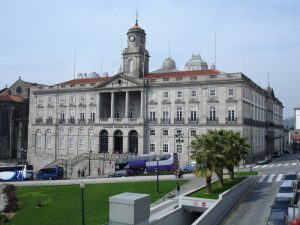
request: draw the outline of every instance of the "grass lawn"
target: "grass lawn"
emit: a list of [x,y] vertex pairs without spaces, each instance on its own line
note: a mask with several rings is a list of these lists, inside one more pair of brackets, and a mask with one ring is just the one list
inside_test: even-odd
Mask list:
[[[235,176],[245,176],[256,175],[259,173],[255,171],[249,172],[251,171],[243,171],[237,172],[238,171],[234,172]],[[229,173],[224,173],[224,175],[229,175]]]
[[196,192],[192,193],[189,197],[205,198],[212,199],[218,199],[220,194],[229,189],[235,185],[239,183],[247,177],[239,177],[234,180],[235,181],[231,181],[228,179],[224,179],[224,187],[222,188],[219,187],[219,183],[218,182],[214,182],[212,185],[212,190],[211,194],[206,194],[206,187],[205,187],[201,189]]
[[[67,185],[65,186],[42,186],[20,187],[17,188],[17,196],[19,200],[20,207],[16,214],[8,224],[9,225],[81,225],[81,191],[78,185]],[[187,180],[174,180],[170,181],[159,181],[160,194],[156,194],[156,181],[142,182],[98,184],[87,184],[84,189],[85,211],[85,225],[99,225],[108,222],[109,210],[109,205],[108,201],[109,197],[118,194],[125,192],[132,192],[150,194],[151,202],[155,201],[169,192],[176,189],[176,182],[183,184]],[[44,206],[41,208],[36,208],[34,202],[41,201]]]

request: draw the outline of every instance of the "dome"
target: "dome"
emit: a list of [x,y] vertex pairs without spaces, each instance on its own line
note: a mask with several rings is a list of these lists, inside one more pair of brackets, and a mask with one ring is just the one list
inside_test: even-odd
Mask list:
[[185,67],[186,70],[207,70],[208,68],[208,67],[207,63],[203,60],[202,59],[200,55],[201,54],[192,54],[192,58],[186,62]]
[[166,58],[163,62],[163,64],[162,69],[166,69],[164,70],[171,69],[176,69],[176,64],[174,60],[171,58],[170,57]]

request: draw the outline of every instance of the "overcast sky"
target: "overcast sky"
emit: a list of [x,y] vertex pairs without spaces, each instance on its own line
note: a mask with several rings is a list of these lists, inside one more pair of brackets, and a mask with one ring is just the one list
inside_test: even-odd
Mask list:
[[215,32],[217,50],[216,59],[217,69],[227,72],[244,72],[252,80],[264,88],[268,86],[268,72],[270,79],[270,84],[276,95],[284,103],[284,117],[293,116],[293,108],[300,106],[299,96],[300,64],[300,0],[247,0],[206,1],[194,0],[182,1],[176,0],[138,1],[110,0],[106,1],[94,0],[36,0],[0,1],[0,88],[12,85],[20,76],[26,81],[47,84],[53,84],[72,79],[74,74],[74,59],[75,47],[77,52],[76,63],[76,73],[94,71],[100,73],[102,60],[102,71],[108,71],[110,76],[118,71],[121,59],[121,47],[126,47],[126,34],[129,28],[133,26],[135,21],[135,12],[138,7],[139,14],[139,24],[147,33],[147,49],[150,54],[150,71],[160,68],[163,61],[168,55],[169,41],[171,56],[176,62],[178,69],[183,69],[185,62],[191,57],[192,53],[200,53],[203,59],[210,65],[215,61]]

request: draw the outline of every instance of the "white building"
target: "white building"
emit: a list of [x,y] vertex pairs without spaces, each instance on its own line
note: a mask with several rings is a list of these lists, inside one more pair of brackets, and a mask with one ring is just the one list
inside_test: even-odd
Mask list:
[[[224,73],[215,69],[214,65],[209,69],[206,62],[198,55],[194,55],[186,64],[183,71],[178,70],[174,60],[169,57],[163,62],[162,68],[149,73],[149,54],[146,48],[145,37],[147,33],[136,23],[128,32],[127,48],[123,50],[123,68],[121,72],[111,77],[95,74],[80,74],[77,79],[46,87],[41,86],[31,89],[30,104],[29,133],[28,159],[30,163],[34,164],[36,169],[43,167],[52,162],[57,162],[61,160],[69,160],[74,165],[87,160],[86,154],[93,152],[92,157],[101,159],[101,153],[131,153],[140,154],[152,152],[178,152],[181,164],[187,164],[193,150],[189,146],[195,134],[205,133],[209,129],[230,129],[241,132],[244,136],[248,137],[252,152],[256,155],[268,154],[282,149],[283,128],[282,123],[283,104],[275,97],[272,88],[264,89],[260,87],[242,73]],[[176,144],[175,134],[183,133],[183,142]]]

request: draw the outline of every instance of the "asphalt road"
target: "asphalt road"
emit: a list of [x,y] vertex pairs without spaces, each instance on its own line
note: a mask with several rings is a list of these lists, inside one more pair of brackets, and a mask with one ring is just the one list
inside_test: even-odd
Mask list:
[[259,172],[259,175],[256,181],[254,188],[242,199],[240,204],[235,207],[227,218],[224,223],[224,225],[242,225],[267,224],[268,219],[270,212],[270,206],[273,203],[280,185],[282,181],[284,174],[289,171],[299,171],[298,155],[294,154],[287,154],[277,159],[266,165],[253,166],[253,170]]

